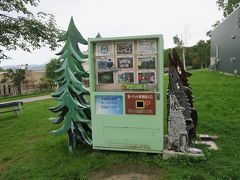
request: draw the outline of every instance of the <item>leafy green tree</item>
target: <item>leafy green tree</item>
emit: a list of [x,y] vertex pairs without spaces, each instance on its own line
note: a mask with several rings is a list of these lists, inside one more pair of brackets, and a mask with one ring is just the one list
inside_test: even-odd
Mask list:
[[[185,49],[186,52],[185,57],[185,65],[187,66],[191,66],[192,64],[193,57],[191,56],[193,56],[192,47],[185,47],[186,51]],[[179,51],[178,54],[180,53]]]
[[49,46],[53,51],[57,46],[57,38],[61,32],[57,27],[53,15],[44,13],[45,12],[39,12],[35,14],[29,10],[31,6],[34,7],[38,6],[39,0],[0,0],[0,25],[1,23],[0,30],[0,59],[5,59],[10,58],[3,51],[10,50],[15,50],[19,48],[25,51],[29,52],[34,49],[39,48],[43,46],[49,45]]
[[194,58],[196,61],[201,63],[201,68],[207,68],[210,63],[210,40],[204,41],[205,40],[201,40],[197,43],[198,44],[194,46],[193,49],[195,53],[195,58]]
[[223,10],[223,14],[225,18],[226,17],[231,14],[234,10],[235,8],[239,7],[240,1],[240,0],[217,0],[216,2],[220,10]]
[[173,38],[173,40],[174,44],[178,47],[176,48],[182,48],[183,46],[183,41],[177,36],[179,35],[175,35]]
[[[185,47],[186,49],[186,64],[187,66],[191,66],[191,64],[193,68],[196,69],[207,67],[210,63],[210,40],[204,41],[205,40],[200,40],[197,44],[191,47]],[[165,67],[168,66],[168,55],[172,50],[171,48],[169,49],[164,50],[164,65]],[[179,55],[180,54],[182,50],[179,48],[175,48],[175,49]]]
[[45,76],[41,78],[41,82],[42,81],[48,84],[48,86],[50,86],[51,88],[52,90],[55,84],[55,81],[58,75],[59,74],[55,72],[60,66],[60,60],[58,59],[52,58],[45,66]]
[[172,48],[167,48],[169,49],[165,49],[164,52],[164,67],[168,67],[168,54],[172,52]]
[[193,58],[192,65],[192,69],[200,69],[201,67],[201,61],[196,55],[194,60]]
[[186,48],[182,39],[179,38],[178,35],[176,35],[173,37],[173,41],[176,46],[175,50],[176,49],[178,52],[180,48],[181,50],[182,48],[182,52],[183,66],[184,70],[186,67],[185,68],[186,64],[185,60],[186,62],[186,56],[185,58],[186,54]]
[[[234,10],[235,9],[238,7],[239,7],[240,3],[240,0],[217,0],[216,2],[219,8],[219,10],[222,10],[223,11],[223,15],[225,18],[231,14]],[[214,29],[221,23],[220,21],[216,21],[216,23],[212,25],[213,29]],[[211,35],[212,30],[210,30],[205,34],[210,37]]]
[[[225,18],[231,14],[234,10],[235,9],[238,7],[239,7],[240,3],[240,0],[217,0],[216,2],[220,11],[221,10],[223,11],[223,15]],[[222,22],[218,21],[216,23],[212,25],[213,30],[214,29]],[[208,30],[210,31],[206,32],[206,35],[210,37],[211,35],[212,30]]]
[[7,68],[6,73],[2,74],[4,75],[4,79],[5,81],[9,79],[10,80],[13,82],[14,86],[16,86],[18,91],[18,94],[22,95],[21,94],[21,86],[23,81],[25,80],[26,76],[26,70],[24,69],[15,69],[17,70],[12,69],[8,69]]
[[[212,28],[215,29],[221,22],[220,21],[216,21],[216,23],[212,25]],[[211,34],[212,30],[209,30],[206,34],[206,36],[211,37]]]
[[70,153],[76,146],[77,141],[89,144],[90,145],[92,144],[91,135],[90,108],[83,95],[89,95],[89,91],[82,82],[82,78],[90,77],[89,75],[84,69],[82,65],[85,61],[88,56],[82,53],[78,47],[78,43],[85,45],[87,45],[87,41],[85,40],[77,29],[74,23],[72,17],[67,31],[64,36],[60,38],[61,41],[65,41],[65,46],[59,54],[58,52],[61,67],[55,71],[60,74],[57,80],[61,87],[55,92],[51,94],[58,99],[59,103],[56,107],[50,108],[51,111],[56,112],[60,112],[59,118],[51,118],[52,122],[57,124],[63,122],[63,126],[59,129],[52,132],[55,134],[61,134],[68,131],[68,137],[69,149]]
[[54,80],[56,79],[57,75],[57,73],[55,72],[60,66],[60,60],[58,59],[52,58],[45,66],[45,76],[53,81]]

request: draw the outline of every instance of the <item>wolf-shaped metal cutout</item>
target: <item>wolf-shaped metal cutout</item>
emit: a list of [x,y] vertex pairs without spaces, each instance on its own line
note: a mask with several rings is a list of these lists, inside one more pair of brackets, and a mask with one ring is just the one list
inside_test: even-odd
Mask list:
[[193,98],[191,90],[187,78],[192,74],[185,71],[177,53],[175,49],[173,49],[173,53],[169,55],[169,75],[168,98],[168,141],[169,149],[172,149],[176,151],[188,152],[188,146],[193,140],[196,136],[196,128],[198,119],[197,112],[193,105]]

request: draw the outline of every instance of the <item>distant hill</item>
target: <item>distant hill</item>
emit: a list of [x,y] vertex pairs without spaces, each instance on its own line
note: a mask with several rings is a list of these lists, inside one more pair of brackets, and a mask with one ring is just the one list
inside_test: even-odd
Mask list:
[[[29,65],[28,66],[28,70],[44,70],[45,68],[45,64],[41,64],[39,65],[35,64],[31,64]],[[8,66],[2,66],[3,69],[16,68],[20,65],[10,65]]]

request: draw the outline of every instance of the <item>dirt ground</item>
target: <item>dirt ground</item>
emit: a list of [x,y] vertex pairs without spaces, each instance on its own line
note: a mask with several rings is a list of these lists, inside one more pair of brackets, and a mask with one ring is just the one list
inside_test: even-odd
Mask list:
[[109,169],[91,174],[89,178],[91,180],[97,180],[95,179],[102,180],[159,180],[163,179],[164,174],[162,170],[156,167],[146,167],[139,165],[133,165],[124,164],[120,165],[116,165],[110,169]]

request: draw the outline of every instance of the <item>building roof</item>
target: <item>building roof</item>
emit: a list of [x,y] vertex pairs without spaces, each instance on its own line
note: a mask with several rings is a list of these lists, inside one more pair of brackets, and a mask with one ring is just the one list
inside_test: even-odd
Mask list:
[[225,21],[237,11],[239,10],[240,13],[240,3],[239,6],[227,17],[214,29],[213,29],[211,33],[220,27]]

